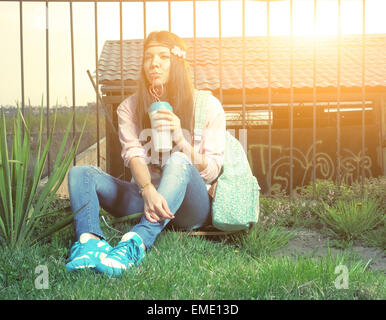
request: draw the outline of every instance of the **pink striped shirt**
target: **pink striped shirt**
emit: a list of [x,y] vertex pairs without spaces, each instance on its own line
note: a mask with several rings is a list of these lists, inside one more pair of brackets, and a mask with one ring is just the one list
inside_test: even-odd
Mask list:
[[[208,99],[208,103],[206,107],[207,112],[205,125],[201,142],[194,145],[194,150],[199,153],[204,155],[208,165],[204,170],[199,173],[209,190],[210,185],[218,176],[222,167],[224,159],[225,139],[226,126],[225,113],[219,100],[215,97],[211,95]],[[137,124],[135,96],[133,95],[124,100],[117,109],[119,132],[119,137],[122,148],[121,153],[125,166],[129,167],[130,160],[135,157],[142,157],[148,165],[152,179],[152,183],[157,187],[160,180],[160,175],[150,170],[150,164],[154,163],[152,158],[146,154],[148,149],[140,141],[146,141],[147,137],[142,135],[139,131]],[[191,137],[191,143],[193,146],[193,134]],[[194,100],[195,100],[197,92],[196,90]]]

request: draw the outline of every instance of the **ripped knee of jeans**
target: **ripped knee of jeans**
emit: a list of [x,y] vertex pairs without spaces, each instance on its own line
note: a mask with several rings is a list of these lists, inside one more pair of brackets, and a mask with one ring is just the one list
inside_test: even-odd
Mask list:
[[181,152],[173,152],[167,162],[167,165],[170,161],[171,163],[180,164],[192,164],[191,160],[189,158],[185,153]]
[[165,166],[168,166],[179,167],[183,169],[187,169],[192,163],[190,159],[189,159],[187,155],[181,152],[173,152],[170,157],[166,163]]

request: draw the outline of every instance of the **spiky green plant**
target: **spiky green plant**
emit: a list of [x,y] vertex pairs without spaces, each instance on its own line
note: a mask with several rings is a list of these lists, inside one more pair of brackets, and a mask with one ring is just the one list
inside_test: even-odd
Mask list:
[[1,242],[10,247],[16,247],[35,242],[59,230],[71,222],[73,215],[70,211],[66,216],[38,236],[34,231],[39,220],[49,215],[54,215],[56,212],[48,212],[49,205],[55,198],[55,194],[66,176],[68,169],[76,154],[85,126],[85,121],[79,138],[73,138],[69,149],[65,150],[73,119],[71,116],[65,132],[51,172],[45,185],[38,191],[38,187],[51,145],[56,119],[56,111],[54,115],[53,125],[43,149],[42,146],[43,124],[43,105],[40,114],[40,123],[37,148],[34,160],[31,165],[31,172],[28,172],[32,155],[30,144],[30,131],[18,105],[18,111],[14,123],[12,148],[10,154],[7,143],[7,133],[5,117],[3,108],[1,108],[0,127],[0,232]]
[[350,200],[352,201],[338,200],[335,205],[331,206],[322,201],[323,207],[322,211],[314,210],[314,211],[328,226],[333,233],[339,237],[342,237],[348,240],[359,239],[364,233],[372,230],[386,221],[385,216],[385,211],[375,199],[367,198],[360,201]]

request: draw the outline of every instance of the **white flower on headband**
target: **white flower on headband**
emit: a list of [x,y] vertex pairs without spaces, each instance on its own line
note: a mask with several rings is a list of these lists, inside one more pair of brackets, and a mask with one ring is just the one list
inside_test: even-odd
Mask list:
[[173,54],[179,56],[177,57],[181,57],[185,59],[186,57],[186,52],[182,50],[181,49],[181,48],[175,45],[171,50],[171,54],[172,52]]

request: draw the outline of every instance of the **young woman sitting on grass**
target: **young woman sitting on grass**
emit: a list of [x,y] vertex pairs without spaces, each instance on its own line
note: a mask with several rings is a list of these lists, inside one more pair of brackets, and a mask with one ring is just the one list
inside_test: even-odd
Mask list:
[[[225,137],[226,124],[224,110],[219,100],[212,96],[207,99],[205,129],[200,143],[194,145],[194,104],[198,91],[192,85],[186,55],[187,46],[183,40],[174,34],[166,31],[151,33],[145,41],[142,67],[137,92],[123,101],[117,109],[119,124],[119,137],[122,147],[121,153],[125,166],[130,168],[134,181],[130,182],[120,180],[105,173],[97,167],[85,165],[72,167],[68,177],[71,206],[74,212],[81,209],[74,217],[75,228],[77,240],[71,249],[69,260],[66,266],[69,271],[88,268],[110,275],[120,275],[122,271],[140,263],[144,258],[147,251],[151,249],[157,237],[169,222],[177,228],[192,230],[211,224],[211,200],[208,192],[212,182],[218,177],[224,160]],[[172,152],[159,157],[149,156],[140,138],[145,129],[152,129],[147,111],[154,100],[149,87],[161,93],[160,100],[169,102],[174,111],[159,110],[155,118],[163,121],[172,134],[173,146]],[[113,248],[108,244],[100,227],[99,220],[100,207],[116,217],[121,217],[140,212],[145,212],[139,223],[123,236],[117,246]]]

